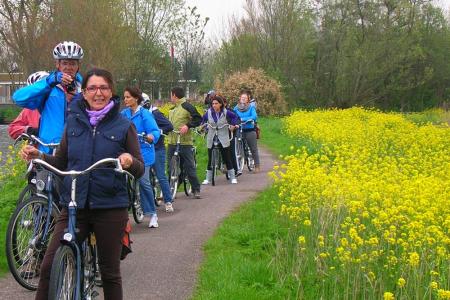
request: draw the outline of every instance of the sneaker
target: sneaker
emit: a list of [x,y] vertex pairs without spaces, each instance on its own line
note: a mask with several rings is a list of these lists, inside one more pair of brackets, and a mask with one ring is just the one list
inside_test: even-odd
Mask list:
[[201,198],[200,193],[200,191],[195,191],[194,190],[193,195],[195,199],[200,199]]
[[257,165],[254,169],[254,173],[259,173],[260,171],[260,167],[258,166]]
[[232,178],[234,179],[231,179],[231,184],[237,184],[238,183],[236,178]]
[[174,210],[173,206],[171,202],[169,202],[165,204],[165,211],[168,213],[174,212]]
[[202,183],[202,185],[208,185],[210,183],[206,178]]
[[238,177],[242,175],[242,172],[238,171],[239,172],[235,172],[235,176]]
[[157,215],[152,215],[150,220],[149,225],[148,227],[151,228],[157,228],[159,227],[158,223],[158,219]]

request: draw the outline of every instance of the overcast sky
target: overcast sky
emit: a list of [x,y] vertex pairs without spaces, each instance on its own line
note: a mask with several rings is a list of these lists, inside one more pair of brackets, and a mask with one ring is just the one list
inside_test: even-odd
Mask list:
[[235,16],[240,17],[244,15],[244,11],[243,7],[245,3],[245,0],[186,0],[187,4],[192,7],[195,6],[198,8],[198,12],[201,14],[202,18],[209,17],[210,19],[205,29],[206,34],[208,38],[212,39],[216,39],[224,34],[228,25],[228,20],[231,16]]

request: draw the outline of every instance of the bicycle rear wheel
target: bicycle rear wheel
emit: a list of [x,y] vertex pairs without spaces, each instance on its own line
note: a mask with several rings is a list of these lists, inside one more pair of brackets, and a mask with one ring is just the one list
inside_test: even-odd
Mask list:
[[83,248],[84,257],[83,262],[83,287],[82,292],[84,296],[84,299],[91,299],[98,295],[98,291],[95,291],[95,287],[99,285],[98,283],[102,284],[100,277],[98,264],[97,249],[95,238],[95,234],[91,233],[89,238],[84,241]]
[[249,150],[249,152],[247,156],[246,161],[248,169],[250,172],[254,171],[255,167],[255,163],[253,157],[253,156]]
[[183,177],[183,181],[184,191],[186,196],[190,196],[192,193],[192,187],[190,182],[186,174],[184,173]]
[[[140,200],[140,194],[138,193],[137,193],[133,203],[132,206],[132,210],[133,218],[137,224],[139,224],[143,221],[144,217],[144,215]],[[138,194],[139,196],[137,196]]]
[[76,283],[76,256],[73,249],[67,245],[61,245],[58,249],[53,260],[51,271],[49,286],[49,299],[75,299]]
[[[6,234],[6,254],[8,266],[11,273],[17,282],[26,289],[32,290],[36,290],[39,280],[40,266],[55,226],[59,211],[58,207],[52,202],[52,208],[51,215],[49,217],[48,201],[45,197],[35,195],[30,199],[19,204],[10,219]],[[49,223],[47,224],[47,215],[49,218]],[[45,233],[46,224],[47,226],[47,233]]]
[[172,195],[172,199],[175,199],[176,197],[177,190],[180,171],[180,160],[178,156],[173,156],[170,161],[170,165],[169,163],[170,169],[170,176],[169,180],[170,190]]
[[158,199],[159,193],[158,195],[157,186],[159,185],[158,180],[156,176],[155,172],[153,168],[151,168],[150,171],[150,182],[152,187],[152,191],[153,193],[155,206],[158,207],[162,204],[161,203]]
[[235,151],[236,159],[238,170],[238,172],[242,173],[244,167],[245,161],[245,157],[243,144],[242,140],[236,140],[235,145]]
[[246,142],[244,146],[245,162],[247,165],[248,170],[251,172],[255,169],[255,164],[252,153],[247,143]]

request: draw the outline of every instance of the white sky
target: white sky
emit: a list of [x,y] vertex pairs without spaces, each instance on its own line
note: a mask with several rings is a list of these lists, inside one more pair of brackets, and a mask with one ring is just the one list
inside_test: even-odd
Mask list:
[[206,37],[213,40],[219,40],[226,32],[228,25],[228,21],[230,17],[234,16],[239,17],[243,16],[245,12],[243,7],[245,3],[245,0],[186,0],[187,5],[191,7],[196,6],[198,11],[202,17],[202,18],[209,17],[210,19],[205,29]]

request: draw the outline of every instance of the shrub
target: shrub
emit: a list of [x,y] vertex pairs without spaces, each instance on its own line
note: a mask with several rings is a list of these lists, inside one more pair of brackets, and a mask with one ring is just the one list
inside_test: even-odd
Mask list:
[[231,106],[235,105],[240,95],[240,91],[244,89],[250,90],[257,101],[257,110],[260,115],[282,115],[288,113],[288,106],[281,91],[281,87],[279,83],[265,74],[263,70],[250,68],[245,72],[237,72],[228,77],[224,82],[216,80],[215,87],[218,92],[227,98]]

